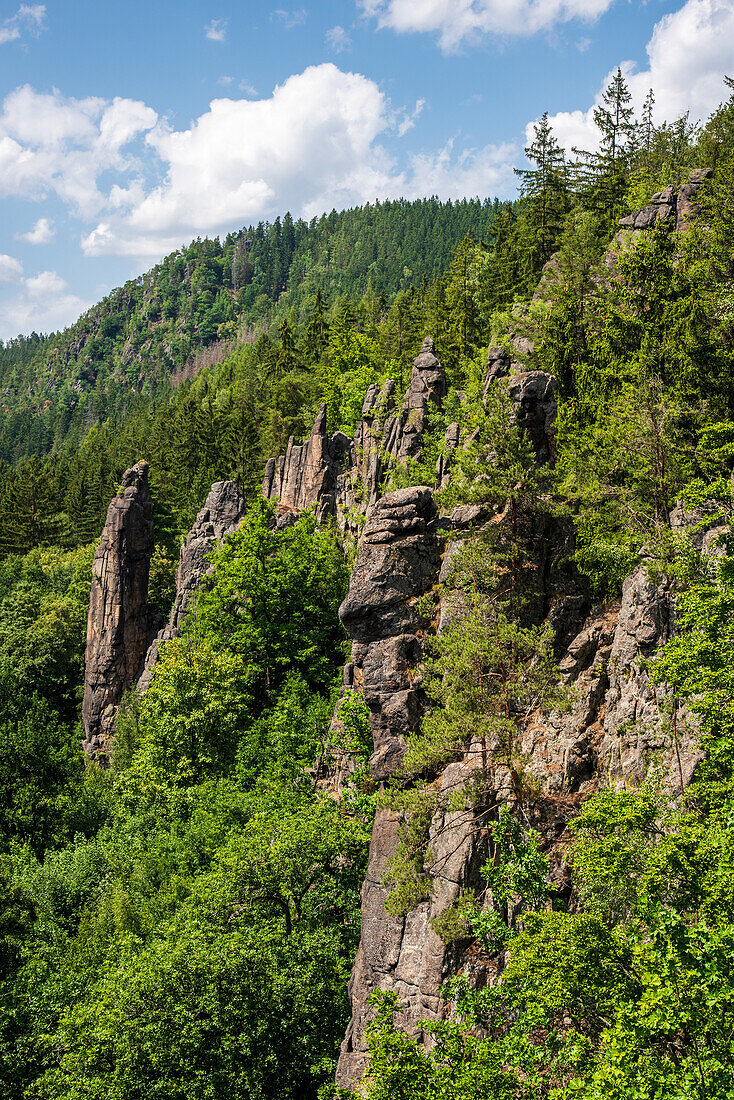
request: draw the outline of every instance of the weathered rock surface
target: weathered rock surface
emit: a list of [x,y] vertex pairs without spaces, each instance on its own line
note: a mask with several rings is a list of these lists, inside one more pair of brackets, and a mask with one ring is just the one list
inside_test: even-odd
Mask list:
[[[561,672],[571,691],[569,709],[551,715],[531,714],[520,733],[519,748],[537,790],[532,811],[550,852],[553,887],[561,898],[570,899],[571,881],[563,855],[563,834],[582,797],[606,783],[636,786],[654,769],[675,796],[688,784],[700,758],[691,721],[681,710],[673,711],[665,687],[652,686],[645,663],[674,631],[673,594],[669,584],[651,580],[643,563],[625,581],[621,603],[592,609],[572,565],[573,533],[570,525],[551,519],[538,534],[536,571],[542,587],[534,614],[554,625]],[[423,708],[420,671],[422,633],[417,631],[412,603],[438,579],[450,578],[453,557],[468,529],[503,520],[478,506],[458,507],[442,525],[431,518],[428,490],[416,489],[387,497],[371,510],[349,594],[342,608],[342,619],[355,644],[345,683],[365,692],[376,746],[371,762],[374,778],[383,783],[401,764],[405,739],[420,724]],[[397,991],[403,1005],[399,1025],[420,1042],[429,1042],[418,1023],[447,1013],[438,991],[449,975],[464,967],[476,982],[490,980],[502,960],[479,961],[464,955],[466,943],[444,944],[430,924],[465,890],[479,888],[479,869],[486,856],[482,832],[469,812],[438,813],[431,826],[430,843],[434,856],[431,897],[404,917],[390,917],[384,908],[387,891],[383,883],[397,840],[399,820],[393,812],[381,809],[376,816],[362,898],[362,936],[349,987],[353,1013],[340,1054],[337,1082],[352,1087],[365,1070],[370,996],[376,989]],[[510,773],[489,745],[490,762],[485,775],[487,810],[514,796]],[[478,745],[469,745],[460,759],[446,767],[438,781],[444,790],[465,782],[481,761]]]
[[515,417],[518,424],[526,434],[532,445],[539,463],[554,463],[556,452],[556,423],[557,413],[556,380],[554,376],[542,371],[527,371],[516,375],[511,375],[508,381],[508,392],[515,408]]
[[[345,685],[361,690],[368,706],[375,747],[369,764],[375,781],[384,782],[401,767],[406,738],[419,727],[425,704],[420,667],[423,650],[424,625],[415,612],[415,601],[442,579],[450,578],[457,551],[469,530],[505,520],[481,505],[455,507],[449,520],[437,518],[431,490],[419,486],[388,495],[371,507],[347,596],[339,614],[353,642],[352,660],[345,671]],[[371,1018],[369,998],[374,989],[396,990],[404,1007],[400,1025],[420,1039],[419,1020],[439,1017],[445,1010],[438,989],[461,963],[462,944],[445,945],[430,923],[455,901],[462,890],[479,888],[479,869],[486,856],[483,839],[476,831],[473,811],[438,812],[430,826],[433,886],[431,897],[405,917],[390,917],[383,907],[388,892],[383,883],[389,860],[394,855],[399,820],[390,810],[379,810],[374,824],[367,875],[362,892],[362,937],[350,984],[353,1014],[341,1051],[337,1079],[342,1086],[351,1086],[364,1070],[366,1051],[365,1027]],[[539,620],[547,613],[548,592],[563,593],[576,610],[565,617],[577,627],[588,606],[569,558],[573,551],[570,526],[551,519],[538,530],[533,552],[532,572],[541,585],[534,611]],[[476,746],[470,746],[463,758],[445,768],[439,781],[445,791],[465,782],[482,757]],[[507,795],[507,775],[498,767],[492,800]],[[443,623],[457,611],[441,606]]]
[[[437,582],[441,566],[442,530],[430,488],[413,487],[386,495],[370,509],[348,593],[339,614],[353,642],[352,659],[346,670],[345,684],[360,689],[369,708],[374,747],[369,766],[375,779],[382,782],[397,771],[402,761],[406,737],[418,728],[425,702],[417,670],[422,655],[421,622],[414,608],[415,600]],[[380,809],[374,822],[367,875],[362,892],[362,936],[349,987],[354,1012],[342,1048],[336,1080],[348,1087],[363,1074],[366,1054],[365,1027],[371,1016],[368,997],[376,988],[398,991],[405,1005],[402,1026],[415,1034],[419,1019],[437,1016],[442,1009],[438,989],[456,964],[455,949],[446,947],[430,926],[430,918],[455,900],[462,885],[471,885],[477,877],[478,856],[465,815],[458,814],[434,823],[435,868],[440,874],[441,891],[405,918],[388,916],[383,908],[387,892],[382,881],[395,848],[399,821],[391,811]]]
[[685,230],[695,210],[695,196],[704,181],[712,176],[712,170],[707,168],[691,170],[687,180],[677,192],[672,185],[653,196],[645,207],[618,220],[620,228],[630,231],[642,231],[650,229],[661,223],[669,223],[670,227],[681,231]]
[[418,726],[422,703],[422,691],[413,684],[411,673],[423,655],[417,634],[422,622],[414,609],[415,600],[437,582],[443,546],[431,489],[412,486],[384,496],[370,509],[350,582],[349,591],[339,610],[340,618],[353,643],[348,685],[359,684],[369,709],[374,748],[370,764],[374,777],[381,780],[394,773],[402,759],[405,737]]
[[202,579],[211,568],[205,557],[237,527],[245,513],[245,503],[235,483],[230,480],[214,483],[202,509],[198,514],[181,550],[176,577],[176,595],[168,621],[149,646],[145,658],[144,667],[137,686],[140,691],[145,691],[149,685],[157,658],[160,645],[179,634],[187,613],[188,606]]
[[279,513],[292,513],[316,505],[318,518],[322,522],[329,516],[336,516],[342,529],[349,527],[349,512],[374,503],[379,498],[388,467],[419,455],[429,409],[433,405],[440,407],[446,391],[444,371],[435,353],[433,338],[426,337],[413,363],[410,384],[401,403],[397,401],[395,381],[389,379],[382,387],[370,386],[365,396],[360,419],[352,439],[339,432],[332,436],[327,435],[325,406],[320,410],[310,439],[300,447],[290,440],[285,456],[268,461],[262,490],[265,499],[277,500]]
[[352,465],[352,441],[343,433],[338,432],[332,437],[328,436],[326,428],[326,406],[322,405],[317,416],[310,438],[302,446],[295,445],[292,436],[289,441],[286,454],[277,460],[272,459],[267,463],[262,492],[266,499],[277,498],[282,512],[297,512],[318,503],[321,519],[334,510],[336,482],[341,470]]
[[148,481],[148,464],[142,460],[123,475],[122,488],[110,503],[103,532],[93,562],[85,658],[85,684],[82,712],[85,752],[90,756],[106,759],[116,713],[123,694],[136,680],[146,651],[148,628],[148,583],[150,562],[153,550],[153,507]]

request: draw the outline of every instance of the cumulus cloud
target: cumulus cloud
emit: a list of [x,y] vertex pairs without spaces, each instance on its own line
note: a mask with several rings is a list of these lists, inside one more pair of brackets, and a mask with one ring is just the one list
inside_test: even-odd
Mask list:
[[65,98],[57,91],[42,95],[26,84],[5,97],[0,114],[0,197],[13,196],[41,200],[51,193],[57,194],[79,217],[92,217],[107,205],[108,198],[97,184],[103,172],[139,173],[139,165],[127,147],[140,135],[153,127],[157,120],[156,112],[141,102],[117,97],[110,102],[95,96],[82,100]]
[[16,259],[6,254],[0,254],[0,283],[15,281],[21,277],[23,272],[22,264]]
[[44,28],[46,9],[44,5],[30,5],[22,4],[14,15],[4,20],[0,25],[0,45],[20,39],[24,33],[37,34]]
[[188,130],[174,131],[161,121],[145,139],[165,167],[165,181],[154,187],[122,218],[105,218],[84,238],[83,247],[89,255],[116,252],[153,255],[199,233],[211,233],[290,208],[309,217],[333,206],[348,206],[392,191],[397,183],[392,162],[376,140],[395,125],[389,105],[375,82],[359,74],[344,72],[329,62],[288,78],[267,99],[216,99]]
[[38,219],[27,233],[18,235],[18,239],[22,240],[29,244],[40,245],[48,243],[54,239],[55,233],[55,228],[52,220],[46,217],[42,217]]
[[146,135],[145,142],[159,157],[161,181],[122,204],[118,213],[109,209],[81,242],[86,255],[157,256],[196,235],[217,233],[288,210],[309,218],[333,207],[341,208],[380,198],[432,194],[455,198],[468,194],[510,193],[513,189],[510,146],[489,146],[465,152],[451,142],[438,153],[416,156],[401,170],[383,143],[389,137],[399,137],[414,125],[426,103],[419,98],[412,110],[394,109],[376,83],[362,75],[343,71],[327,62],[290,77],[268,97],[255,100],[220,98],[186,130],[172,130],[162,120]]
[[[381,198],[430,194],[456,198],[466,194],[511,193],[513,179],[506,146],[464,150],[453,140],[437,153],[431,151],[400,164],[397,153],[385,147],[413,127],[426,102],[420,98],[412,108],[394,107],[375,81],[325,62],[290,77],[265,98],[217,98],[186,129],[176,130],[143,103],[129,100],[66,99],[57,91],[43,95],[26,86],[8,96],[0,109],[0,193],[34,201],[55,193],[82,223],[81,244],[86,255],[159,256],[198,235],[212,235],[286,211],[309,218],[333,207],[342,208]],[[53,222],[41,217],[21,239],[40,244],[52,238]],[[26,299],[33,286],[24,284]]]
[[[729,0],[688,0],[679,10],[665,15],[656,25],[647,47],[648,66],[640,71],[632,61],[622,61],[621,67],[629,84],[637,114],[650,88],[655,92],[655,121],[673,120],[690,109],[692,120],[704,120],[727,95],[721,77],[734,71],[734,4]],[[593,111],[610,79],[611,72],[605,79],[593,104],[587,109],[559,113],[548,118],[559,141],[564,147],[595,148],[598,136],[593,117]],[[526,132],[530,140],[532,122]]]
[[614,0],[357,0],[364,15],[376,19],[378,26],[400,32],[423,32],[437,35],[440,47],[446,51],[456,50],[465,42],[476,41],[486,35],[531,35],[539,31],[573,19],[595,20],[611,6]]
[[341,53],[350,50],[352,46],[352,41],[350,36],[346,30],[340,25],[336,25],[327,31],[325,37],[327,45],[334,53]]
[[[21,333],[54,331],[64,327],[72,322],[91,305],[72,292],[63,278],[55,270],[43,271],[26,278],[22,278],[22,268],[18,261],[12,261],[16,266],[11,277],[14,284],[11,295],[0,297],[0,339],[7,340]],[[0,257],[0,278],[2,278],[3,260],[10,260],[10,257]]]
[[212,19],[208,25],[204,29],[206,38],[211,41],[218,42],[222,42],[226,41],[227,33],[227,26],[228,20],[219,18],[221,19]]

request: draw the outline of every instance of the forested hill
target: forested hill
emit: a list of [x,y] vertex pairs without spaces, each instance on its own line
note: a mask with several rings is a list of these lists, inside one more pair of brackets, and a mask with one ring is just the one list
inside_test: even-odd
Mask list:
[[[287,316],[297,325],[319,287],[327,302],[343,294],[360,297],[368,287],[385,305],[400,291],[436,277],[447,268],[453,250],[470,229],[478,238],[489,239],[500,204],[497,200],[448,202],[430,199],[378,202],[306,221],[286,215],[227,235],[225,239],[198,239],[103,299],[69,328],[47,339],[34,334],[0,344],[0,396],[6,415],[23,410],[39,413],[51,407],[59,413],[59,423],[52,424],[52,437],[67,428],[71,411],[87,406],[94,391],[115,395],[120,391],[150,392],[160,383],[195,367],[196,354],[217,341],[233,341],[249,329],[262,330],[270,322]],[[40,437],[27,448],[32,453],[44,449],[49,440]],[[92,404],[88,419],[96,420],[99,409]]]

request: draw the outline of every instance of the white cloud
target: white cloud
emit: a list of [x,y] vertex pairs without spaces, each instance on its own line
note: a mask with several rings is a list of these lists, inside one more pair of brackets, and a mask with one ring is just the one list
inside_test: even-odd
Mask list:
[[234,77],[229,75],[225,75],[218,78],[217,83],[222,86],[227,86],[233,83]]
[[280,20],[286,29],[292,29],[298,26],[305,24],[307,17],[307,11],[303,8],[294,10],[276,9],[271,12],[271,17]]
[[226,41],[228,19],[212,19],[210,23],[204,28],[206,38],[211,41],[218,42],[222,42]]
[[462,43],[475,41],[486,35],[531,35],[541,30],[572,19],[593,20],[602,15],[615,0],[357,0],[366,17],[376,18],[378,26],[400,32],[420,32],[437,34],[440,48],[446,51],[456,50]]
[[507,195],[515,188],[513,167],[517,162],[519,151],[514,144],[489,145],[476,149],[455,151],[455,142],[452,138],[437,154],[420,154],[412,157],[410,182],[404,193],[409,198],[436,195],[443,199],[480,196]]
[[45,6],[40,4],[32,5],[22,4],[14,15],[4,20],[0,25],[0,45],[20,39],[24,32],[36,35],[43,29],[44,25],[46,10]]
[[425,98],[419,98],[416,102],[412,112],[405,111],[399,112],[396,118],[396,132],[400,138],[411,129],[412,129],[423,110],[426,104]]
[[362,202],[394,191],[402,179],[377,139],[397,125],[386,98],[375,82],[359,74],[344,72],[329,62],[290,77],[266,99],[218,99],[185,131],[172,131],[162,122],[147,134],[147,143],[159,156],[166,170],[165,181],[154,187],[123,217],[106,217],[83,240],[86,253],[155,254],[200,233],[211,233],[289,209],[309,217],[326,209]]
[[0,197],[13,196],[39,200],[54,192],[81,217],[92,217],[107,205],[108,198],[98,187],[99,176],[111,170],[121,174],[133,171],[139,174],[139,166],[126,147],[143,133],[155,126],[157,114],[141,102],[117,97],[111,102],[95,96],[81,100],[63,97],[57,90],[43,95],[26,84],[5,97],[0,114]]
[[[265,98],[218,98],[184,130],[176,130],[143,103],[128,100],[66,99],[57,91],[43,95],[26,86],[8,96],[0,109],[0,193],[37,201],[54,192],[82,223],[80,238],[84,254],[158,257],[200,235],[212,235],[286,211],[309,218],[333,207],[342,208],[381,198],[437,193],[445,197],[513,191],[513,179],[505,145],[462,151],[457,142],[408,160],[404,169],[385,145],[388,138],[399,139],[415,124],[426,104],[420,98],[412,108],[394,107],[376,82],[360,74],[346,71],[326,62],[290,77]],[[22,239],[35,244],[49,239],[54,227],[48,217],[39,219]]]
[[18,239],[22,240],[30,244],[39,245],[48,243],[54,239],[55,233],[55,229],[53,221],[46,217],[42,217],[38,219],[27,233],[18,235]]
[[[72,322],[91,305],[72,292],[63,278],[54,271],[44,271],[30,277],[17,280],[18,285],[11,296],[0,298],[0,339],[6,340],[21,333],[54,331],[64,327]],[[0,271],[2,271],[2,260],[11,257],[0,257]]]
[[336,54],[351,50],[352,46],[352,41],[348,32],[341,25],[336,25],[327,30],[325,38],[327,46]]
[[[638,72],[635,62],[625,61],[620,64],[628,82],[638,114],[649,89],[654,89],[656,122],[672,121],[690,108],[692,120],[704,120],[727,95],[722,76],[734,72],[734,3],[730,0],[688,0],[681,8],[664,16],[656,25],[647,47],[648,67]],[[610,73],[605,79],[590,109],[558,113],[549,118],[558,139],[564,147],[594,148],[599,134],[593,120],[593,111],[609,81]],[[527,129],[527,138],[531,136],[532,122]]]
[[21,277],[23,272],[22,264],[16,259],[6,254],[0,254],[0,283],[15,281]]

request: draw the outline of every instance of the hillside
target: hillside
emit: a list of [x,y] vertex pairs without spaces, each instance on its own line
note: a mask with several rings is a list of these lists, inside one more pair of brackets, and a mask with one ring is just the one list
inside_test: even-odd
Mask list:
[[565,1100],[729,1100],[734,1087],[734,93],[696,135],[684,125],[642,129],[620,111],[629,93],[619,71],[608,88],[600,151],[568,165],[545,119],[537,124],[519,204],[497,214],[491,244],[466,231],[441,274],[382,299],[370,283],[329,300],[324,292],[176,386],[133,397],[83,432],[60,432],[54,453],[4,467],[0,487],[0,848],[0,1078],[8,1100]]
[[380,302],[389,303],[398,292],[429,282],[446,269],[454,249],[468,231],[489,241],[500,203],[476,200],[453,203],[427,199],[378,203],[316,218],[308,223],[290,215],[212,240],[197,240],[106,297],[63,332],[49,337],[20,337],[0,347],[0,456],[8,461],[57,448],[69,432],[78,434],[128,404],[131,394],[152,395],[159,387],[193,372],[207,361],[206,350],[216,344],[208,361],[220,361],[241,335],[263,332],[286,317],[296,326],[303,321],[319,288],[327,303],[343,295],[359,299],[368,287]]

